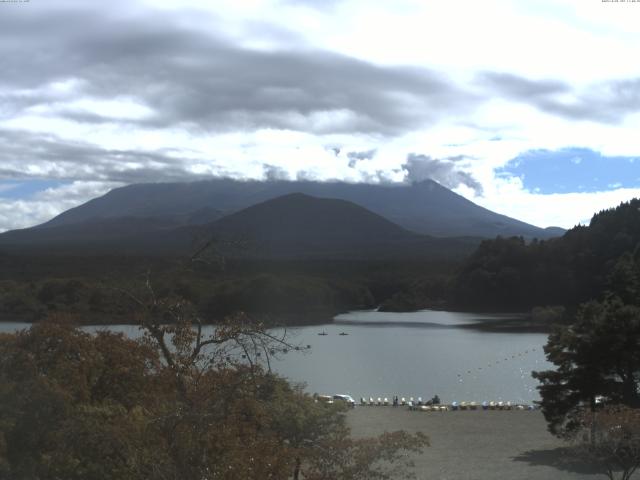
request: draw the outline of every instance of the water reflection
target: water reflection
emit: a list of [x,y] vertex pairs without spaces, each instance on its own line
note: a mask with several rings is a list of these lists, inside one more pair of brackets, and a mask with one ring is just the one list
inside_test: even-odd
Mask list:
[[[409,313],[390,313],[371,311],[360,311],[336,316],[335,323],[318,326],[289,328],[288,333],[292,342],[301,345],[311,345],[310,351],[291,351],[278,357],[271,365],[274,370],[295,382],[306,382],[308,392],[328,393],[345,393],[357,397],[387,397],[398,396],[430,398],[437,393],[444,402],[496,400],[528,403],[539,398],[535,388],[537,384],[531,377],[531,370],[543,370],[551,367],[545,360],[542,348],[546,341],[546,335],[537,333],[487,333],[457,327],[484,319],[512,318],[512,315],[481,315],[469,313],[425,311]],[[135,338],[142,334],[136,325],[116,325],[107,327],[84,327],[89,331],[107,328]],[[0,331],[14,331],[21,328],[28,328],[29,324],[5,323],[0,325]],[[328,335],[318,335],[323,331]]]
[[[308,391],[326,393],[348,393],[355,397],[390,397],[394,395],[430,398],[437,393],[444,402],[468,400],[497,400],[528,403],[539,398],[530,371],[550,368],[543,355],[542,347],[546,342],[546,335],[525,333],[487,333],[456,327],[485,319],[512,318],[512,314],[491,316],[466,313],[425,311],[409,313],[393,313],[362,311],[337,316],[335,324],[291,329],[295,341],[313,346],[310,354],[288,357],[274,363],[275,370],[295,381],[306,381]],[[327,336],[317,335],[324,330]]]

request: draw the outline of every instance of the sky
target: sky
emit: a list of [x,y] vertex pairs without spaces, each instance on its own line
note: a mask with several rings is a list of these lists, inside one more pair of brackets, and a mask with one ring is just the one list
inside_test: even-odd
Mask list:
[[117,187],[132,183],[199,180],[219,176],[238,178],[339,180],[370,183],[412,182],[430,178],[484,207],[542,227],[587,224],[593,213],[640,195],[640,3],[593,0],[460,0],[453,2],[422,0],[240,0],[236,1],[172,0],[113,0],[108,2],[19,0],[0,2],[0,231],[32,226]]

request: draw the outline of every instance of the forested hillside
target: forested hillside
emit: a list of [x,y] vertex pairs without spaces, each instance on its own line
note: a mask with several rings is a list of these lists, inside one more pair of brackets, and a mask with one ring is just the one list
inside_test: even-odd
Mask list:
[[432,281],[446,277],[458,264],[447,262],[419,261],[330,261],[326,260],[288,261],[225,260],[222,265],[212,258],[205,261],[191,261],[176,257],[108,256],[0,255],[0,321],[39,321],[58,312],[73,315],[78,323],[120,323],[129,321],[132,305],[128,296],[149,279],[158,295],[186,298],[197,306],[205,322],[214,322],[235,311],[242,310],[265,321],[289,324],[329,322],[336,313],[354,309],[373,308],[399,292],[409,290],[417,278]]
[[616,208],[596,213],[588,226],[577,226],[566,233],[563,237],[542,241],[534,241],[528,244],[520,237],[504,238],[483,241],[475,253],[466,261],[454,280],[450,291],[452,304],[458,307],[509,310],[522,310],[543,305],[561,305],[574,306],[585,301],[598,298],[605,291],[613,289],[619,291],[621,284],[631,284],[640,278],[640,199],[635,199]]

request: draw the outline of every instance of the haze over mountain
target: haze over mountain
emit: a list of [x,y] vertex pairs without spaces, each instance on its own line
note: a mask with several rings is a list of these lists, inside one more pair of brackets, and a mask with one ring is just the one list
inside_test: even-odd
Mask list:
[[498,235],[546,238],[560,235],[565,231],[561,229],[542,229],[509,217],[492,212],[477,205],[431,180],[408,184],[358,184],[339,182],[284,181],[237,181],[229,179],[215,179],[206,181],[186,183],[171,183],[137,184],[115,189],[104,195],[63,213],[37,228],[69,225],[94,219],[127,217],[160,218],[176,225],[202,224],[267,200],[292,193],[302,193],[316,197],[342,199],[355,203],[413,232],[440,237],[465,236],[493,238]]
[[464,255],[471,252],[477,243],[477,239],[461,238],[434,238],[411,232],[370,211],[350,202],[337,199],[322,199],[298,193],[293,193],[269,200],[218,220],[204,229],[212,238],[225,239],[250,239],[248,248],[249,254],[281,258],[303,257],[360,258],[381,257],[408,258],[413,257],[420,258]]
[[411,232],[360,206],[346,200],[318,198],[299,193],[294,193],[268,200],[203,225],[175,226],[177,216],[161,217],[115,217],[105,218],[93,217],[73,223],[8,232],[0,236],[0,246],[10,249],[45,249],[53,251],[166,254],[192,254],[214,238],[216,251],[232,256],[238,254],[244,257],[255,258],[430,258],[458,257],[470,253],[479,242],[479,238],[435,238]]

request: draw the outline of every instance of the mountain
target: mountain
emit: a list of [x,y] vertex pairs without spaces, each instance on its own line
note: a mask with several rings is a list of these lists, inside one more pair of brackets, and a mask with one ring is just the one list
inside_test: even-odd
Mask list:
[[176,222],[182,219],[184,225],[204,224],[210,221],[212,212],[220,216],[227,215],[264,201],[296,192],[318,197],[346,200],[361,206],[413,232],[440,237],[465,236],[491,238],[498,236],[522,236],[526,238],[549,238],[563,233],[558,229],[543,229],[485,209],[431,180],[410,184],[356,184],[339,182],[283,181],[239,181],[228,179],[215,179],[205,181],[186,183],[137,184],[115,189],[104,195],[63,213],[37,228],[46,228],[83,222],[87,220],[124,217],[171,219]]
[[301,257],[333,257],[361,258],[377,256],[400,258],[467,254],[477,245],[478,239],[443,239],[428,237],[411,232],[370,211],[351,202],[335,199],[324,199],[296,193],[269,200],[218,220],[203,228],[211,238],[248,240],[247,247],[254,255],[284,258]]
[[[460,238],[433,238],[411,232],[370,211],[351,202],[335,199],[324,199],[296,193],[282,196],[252,206],[218,220],[197,226],[192,225],[177,227],[173,221],[162,221],[155,217],[140,217],[92,218],[73,223],[8,232],[0,236],[0,245],[6,249],[45,248],[49,251],[104,252],[163,254],[191,254],[211,239],[216,239],[216,249],[227,255],[240,255],[244,257],[263,258],[439,258],[469,254],[477,245],[480,239]],[[237,243],[243,244],[241,250],[234,247]]]
[[148,217],[92,218],[78,222],[45,228],[33,228],[14,230],[0,234],[0,249],[9,251],[36,250],[44,250],[57,253],[120,253],[127,254],[184,252],[193,243],[194,235],[185,228],[182,223],[172,219]]

